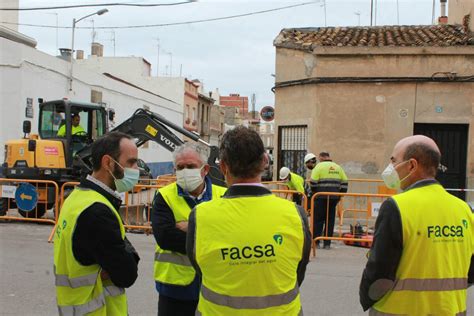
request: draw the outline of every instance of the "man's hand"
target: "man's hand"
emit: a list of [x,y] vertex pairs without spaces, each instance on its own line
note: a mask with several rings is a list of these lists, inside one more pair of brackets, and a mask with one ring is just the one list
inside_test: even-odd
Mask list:
[[188,228],[188,221],[180,221],[182,222],[177,222],[176,224],[176,228],[185,232],[187,232]]

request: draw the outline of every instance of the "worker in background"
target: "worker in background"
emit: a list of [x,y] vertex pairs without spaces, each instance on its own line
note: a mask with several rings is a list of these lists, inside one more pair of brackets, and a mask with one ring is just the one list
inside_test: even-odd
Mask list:
[[319,153],[318,158],[320,162],[328,161],[332,161],[332,160],[329,153],[324,151]]
[[[283,181],[290,190],[294,190],[300,192],[300,193],[305,194],[304,181],[304,179],[296,173],[290,172],[290,169],[286,167],[282,167],[279,172],[279,179]],[[302,196],[298,194],[293,194],[293,202],[297,203],[297,204],[301,205],[301,202]]]
[[[344,170],[330,159],[329,153],[325,152],[321,152],[320,157],[325,157],[326,160],[320,161],[312,171],[311,180],[310,179],[311,190],[313,195],[319,192],[328,192],[343,193],[347,192],[348,186],[348,180]],[[335,220],[336,208],[340,198],[339,196],[327,195],[323,195],[316,198],[315,202],[313,224],[313,238],[323,236],[332,237],[333,235]],[[324,240],[324,249],[330,249],[331,240]],[[318,248],[320,247],[319,240],[316,244]]]
[[309,153],[305,155],[304,159],[304,163],[308,171],[308,177],[306,178],[309,178],[311,174],[311,172],[314,168],[316,166],[317,162],[316,156],[312,153]]
[[435,179],[441,156],[438,146],[432,139],[421,135],[405,137],[395,145],[389,164],[382,174],[385,184],[392,189],[400,189],[404,191],[388,199],[381,205],[375,226],[375,235],[367,264],[363,273],[359,291],[361,304],[364,310],[371,308],[373,315],[466,315],[467,288],[469,283],[474,283],[474,217],[468,204],[447,192]]
[[193,265],[202,277],[202,283],[197,314],[205,316],[214,315],[302,315],[302,309],[300,301],[299,287],[303,281],[310,250],[311,239],[304,210],[292,202],[276,197],[260,183],[260,175],[266,163],[263,143],[257,132],[242,126],[238,126],[224,134],[220,147],[220,166],[229,187],[223,198],[198,205],[190,214],[187,241],[187,252]]
[[156,288],[159,293],[158,314],[162,316],[173,315],[186,316],[195,314],[199,296],[200,281],[186,254],[186,235],[188,223],[188,217],[192,208],[201,203],[220,198],[224,193],[226,189],[212,184],[208,174],[210,168],[207,163],[207,157],[204,149],[197,145],[186,144],[173,151],[177,181],[158,190],[154,199],[152,211],[152,226],[155,239],[157,243],[155,256],[154,273]]
[[117,132],[113,132],[95,141],[92,146],[92,174],[83,179],[65,201],[60,211],[54,242],[54,268],[58,310],[60,315],[83,315],[87,314],[102,315],[128,315],[127,301],[124,288],[130,287],[136,281],[139,256],[125,235],[125,230],[118,211],[121,204],[120,196],[117,192],[128,192],[137,183],[139,176],[137,161],[138,150],[130,136]]
[[[72,113],[72,123],[71,121],[72,128],[71,135],[78,135],[86,133],[82,126],[80,124],[80,116],[78,113],[74,113],[73,115]],[[61,137],[65,137],[66,135],[66,124],[63,124],[59,129],[57,133],[57,136]]]

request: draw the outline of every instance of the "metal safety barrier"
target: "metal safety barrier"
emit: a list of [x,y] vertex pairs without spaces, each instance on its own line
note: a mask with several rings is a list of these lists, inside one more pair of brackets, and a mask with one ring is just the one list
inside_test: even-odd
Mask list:
[[283,189],[288,188],[284,182],[282,181],[264,181],[262,182],[261,182],[264,186],[270,190],[275,189]]
[[277,196],[284,198],[284,199],[293,200],[294,195],[302,196],[301,197],[301,205],[306,212],[308,209],[308,203],[307,198],[305,194],[295,190],[271,189],[272,194],[273,193]]
[[[125,229],[135,232],[139,231],[148,234],[151,232],[151,212],[153,200],[156,190],[164,186],[161,184],[154,184],[150,185],[146,184],[137,184],[131,191],[122,194],[122,205],[118,211],[123,221]],[[78,182],[67,182],[61,187],[60,202],[61,208],[64,202],[64,201],[72,190],[80,183]],[[52,241],[56,228],[56,224],[51,232],[48,242]]]
[[[4,220],[32,222],[56,224],[58,216],[58,200],[59,190],[58,185],[54,181],[44,180],[14,179],[10,179],[0,178],[0,219]],[[53,208],[53,215],[46,213]],[[51,215],[45,218],[45,215]]]
[[[342,228],[344,220],[344,214],[347,212],[351,212],[355,213],[356,217],[352,219],[354,225],[362,219],[365,223],[365,236],[368,236],[369,222],[371,218],[376,216],[383,201],[393,195],[391,194],[340,193],[330,192],[318,192],[312,196],[310,203],[310,226],[313,243],[312,241],[313,256],[316,256],[316,242],[322,240],[356,241],[363,242],[371,242],[371,239],[361,238],[356,238],[342,237]],[[314,230],[315,202],[317,198],[322,198],[326,200],[326,214],[325,229],[322,236],[314,237]],[[335,211],[339,210],[340,214],[339,229],[339,236],[328,236],[328,227],[326,224],[329,220],[329,206],[330,196],[341,198]],[[364,203],[360,203],[360,199],[364,199]],[[349,204],[352,207],[344,207]],[[353,200],[352,204],[349,200]]]

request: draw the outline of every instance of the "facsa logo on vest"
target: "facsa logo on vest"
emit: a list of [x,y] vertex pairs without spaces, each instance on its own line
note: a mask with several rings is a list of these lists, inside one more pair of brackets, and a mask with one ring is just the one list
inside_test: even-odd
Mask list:
[[[429,226],[427,227],[428,231],[428,238],[431,238],[431,235],[434,235],[434,237],[464,237],[463,232],[463,226],[460,225],[458,226],[453,225],[449,226],[448,225],[442,226],[437,225],[435,226]],[[465,224],[464,220],[462,225],[467,226],[467,221]]]
[[241,249],[237,247],[225,248],[221,248],[222,260],[226,260],[228,255],[231,260],[236,260],[244,258],[246,259],[255,258],[260,258],[264,256],[267,257],[274,257],[275,255],[273,245],[269,244],[264,246],[260,245],[257,245],[253,247],[247,246],[242,247]]
[[[244,258],[245,259],[255,258],[270,257],[275,257],[275,253],[274,248],[272,244],[266,244],[265,246],[259,245],[255,245],[254,247],[246,246],[242,247],[241,249],[237,247],[225,248],[221,248],[222,260],[226,260],[226,257],[229,256],[231,260],[236,260]],[[273,239],[277,245],[282,245],[283,241],[283,236],[280,234],[273,235]]]

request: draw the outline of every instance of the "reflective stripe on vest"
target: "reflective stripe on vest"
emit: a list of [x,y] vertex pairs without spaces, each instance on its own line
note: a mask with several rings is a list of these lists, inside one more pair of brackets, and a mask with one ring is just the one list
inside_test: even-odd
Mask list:
[[60,274],[56,274],[56,268],[54,265],[55,285],[58,286],[63,286],[73,288],[77,288],[79,287],[95,285],[98,275],[98,273],[94,273],[87,275],[79,277],[71,278],[68,277],[68,275]]
[[114,286],[108,286],[104,287],[104,293],[87,303],[79,305],[69,306],[58,306],[59,314],[62,316],[78,316],[87,314],[95,311],[102,307],[106,304],[105,297],[108,296],[115,297],[120,295],[125,294],[125,289]]
[[81,316],[95,311],[101,308],[106,305],[105,299],[105,295],[101,294],[99,296],[84,304],[79,305],[67,306],[58,306],[59,315],[62,316]]
[[[402,314],[395,314],[380,312],[376,310],[373,308],[372,307],[369,311],[369,316],[399,316]],[[465,316],[467,315],[467,311],[463,311],[463,312],[456,313],[455,316]]]
[[263,296],[232,296],[220,294],[213,291],[202,285],[201,290],[203,297],[209,301],[215,304],[225,306],[236,309],[263,309],[271,307],[283,305],[291,303],[299,294],[299,290],[297,285],[292,289],[285,293],[273,295]]
[[188,257],[184,255],[181,255],[175,252],[171,253],[168,253],[158,252],[156,253],[155,254],[155,261],[162,262],[171,263],[184,266],[188,266],[192,267],[191,263]]
[[445,279],[409,279],[397,280],[393,289],[393,291],[451,291],[465,289],[467,288],[467,278],[447,278]]
[[[297,316],[304,316],[304,314],[302,308],[299,310],[299,312]],[[202,313],[197,309],[195,313],[195,316],[202,316]]]

